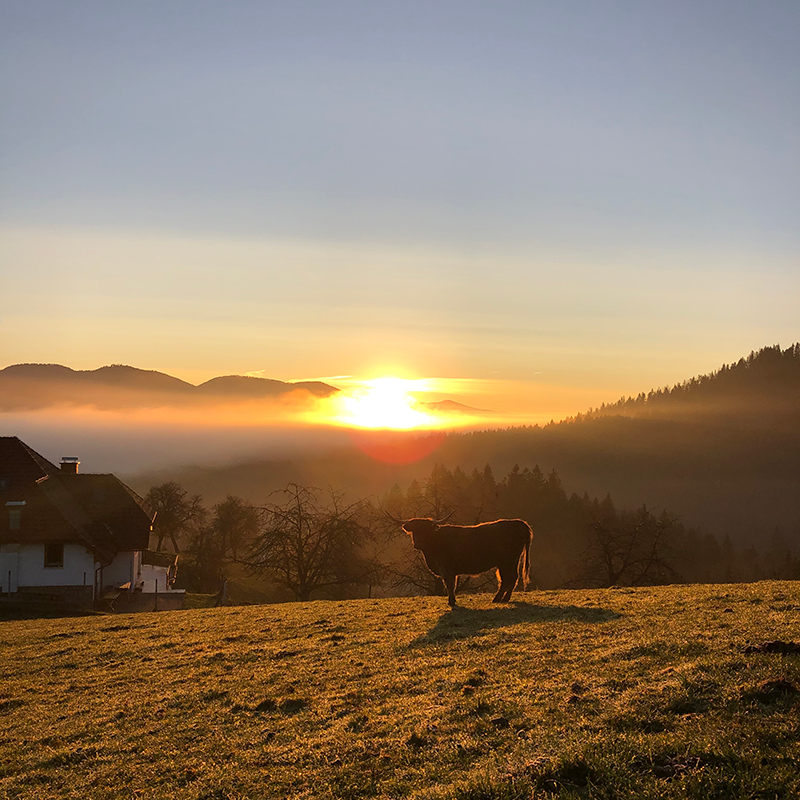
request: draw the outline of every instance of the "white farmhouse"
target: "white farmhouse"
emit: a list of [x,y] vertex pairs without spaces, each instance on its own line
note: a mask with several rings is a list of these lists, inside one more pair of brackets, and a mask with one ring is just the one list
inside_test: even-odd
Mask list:
[[160,554],[151,554],[147,549],[155,513],[143,499],[111,474],[79,474],[78,458],[64,457],[59,468],[15,437],[0,437],[0,594],[44,598],[67,604],[86,604],[110,597],[120,600],[120,609],[155,608],[156,594],[160,597],[159,608],[180,607],[184,593],[170,588],[176,571]]

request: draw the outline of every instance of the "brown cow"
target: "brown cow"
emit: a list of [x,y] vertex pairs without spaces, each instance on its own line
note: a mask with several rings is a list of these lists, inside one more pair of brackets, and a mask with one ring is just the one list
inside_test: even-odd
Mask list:
[[476,575],[493,568],[497,571],[499,588],[492,602],[508,602],[519,576],[526,589],[530,570],[529,558],[532,530],[528,523],[519,519],[503,519],[471,526],[445,524],[430,518],[415,518],[408,520],[396,520],[412,538],[414,548],[421,551],[429,570],[444,581],[448,591],[448,601],[451,606],[455,606],[455,593],[458,575]]

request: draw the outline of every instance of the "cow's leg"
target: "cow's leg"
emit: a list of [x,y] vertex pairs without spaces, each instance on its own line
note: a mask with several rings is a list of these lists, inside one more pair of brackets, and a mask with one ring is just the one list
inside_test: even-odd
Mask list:
[[509,602],[513,590],[517,580],[517,571],[516,564],[512,567],[506,565],[498,570],[500,579],[500,587],[495,597],[494,602]]
[[501,602],[504,591],[504,583],[502,579],[502,572],[497,568],[496,573],[498,584],[498,590],[496,594],[493,599],[493,602],[496,603]]
[[451,607],[456,606],[455,594],[457,579],[457,575],[449,574],[445,574],[441,576],[444,582],[448,592],[448,602]]

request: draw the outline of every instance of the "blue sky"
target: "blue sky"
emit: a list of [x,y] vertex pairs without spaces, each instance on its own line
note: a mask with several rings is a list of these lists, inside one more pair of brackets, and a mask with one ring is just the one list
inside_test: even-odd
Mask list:
[[6,2],[0,6],[0,362],[54,361],[85,369],[116,361],[171,372],[189,380],[257,369],[279,379],[339,374],[469,377],[520,382],[519,402],[567,412],[707,371],[763,345],[797,341],[800,318],[800,6],[795,2],[285,2]]

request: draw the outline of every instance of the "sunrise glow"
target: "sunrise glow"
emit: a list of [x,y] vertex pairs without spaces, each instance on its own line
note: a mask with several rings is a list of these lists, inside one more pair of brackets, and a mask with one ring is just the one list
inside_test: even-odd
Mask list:
[[358,428],[406,430],[437,427],[440,421],[434,416],[419,410],[417,402],[410,392],[422,390],[422,382],[391,377],[384,377],[363,382],[362,387],[354,388],[336,399],[339,409],[334,420],[339,424]]

